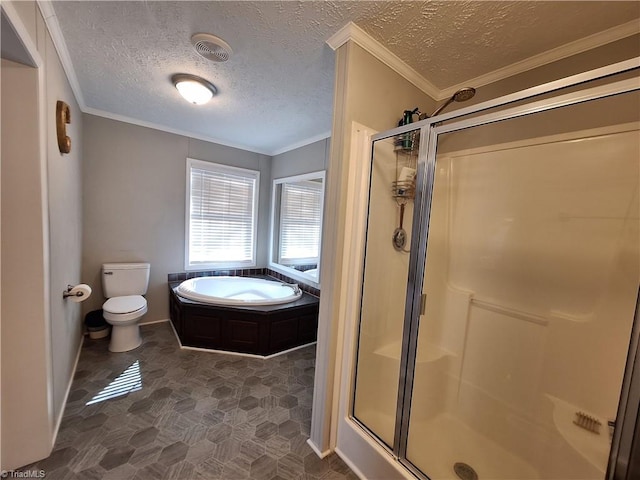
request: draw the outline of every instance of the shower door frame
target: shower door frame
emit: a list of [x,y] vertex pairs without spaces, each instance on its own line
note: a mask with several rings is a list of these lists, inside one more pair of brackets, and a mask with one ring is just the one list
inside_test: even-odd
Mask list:
[[[392,451],[383,445],[368,428],[355,418],[353,400],[358,348],[354,349],[353,367],[349,369],[351,399],[348,404],[347,419],[365,434],[365,441],[375,440],[405,468],[419,478],[428,479],[427,475],[411,463],[406,457],[410,415],[410,403],[414,379],[418,332],[423,298],[422,290],[425,271],[430,212],[434,185],[437,143],[439,135],[506,120],[516,118],[640,90],[639,76],[594,87],[589,87],[570,93],[513,107],[508,105],[589,82],[640,69],[640,56],[628,60],[554,81],[495,99],[370,136],[372,161],[375,142],[420,129],[420,138],[427,140],[421,143],[418,158],[415,201],[403,333],[394,441]],[[640,428],[636,429],[640,404],[640,359],[639,342],[640,304],[637,305],[618,409],[617,419],[621,422],[615,430],[606,476],[606,480],[626,480],[639,462],[635,457],[639,455]],[[500,107],[507,107],[501,110],[471,118],[464,119],[467,115],[481,113]],[[442,122],[450,120],[454,121],[442,126]]]

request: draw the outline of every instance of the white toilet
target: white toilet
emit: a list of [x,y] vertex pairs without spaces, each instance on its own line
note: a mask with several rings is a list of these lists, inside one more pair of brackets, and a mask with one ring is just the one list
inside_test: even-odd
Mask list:
[[139,320],[147,311],[147,301],[142,295],[146,294],[149,280],[150,263],[110,263],[102,265],[102,277],[103,291],[107,300],[103,305],[103,317],[112,327],[111,338],[109,348],[110,352],[124,352],[137,348],[142,342],[139,330]]

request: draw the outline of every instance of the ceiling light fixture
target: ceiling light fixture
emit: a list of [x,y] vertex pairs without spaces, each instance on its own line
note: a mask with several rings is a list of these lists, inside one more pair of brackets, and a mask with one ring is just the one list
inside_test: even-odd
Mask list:
[[207,103],[217,92],[216,87],[211,83],[197,76],[188,74],[176,74],[172,76],[172,82],[181,95],[189,102],[193,104],[200,105]]

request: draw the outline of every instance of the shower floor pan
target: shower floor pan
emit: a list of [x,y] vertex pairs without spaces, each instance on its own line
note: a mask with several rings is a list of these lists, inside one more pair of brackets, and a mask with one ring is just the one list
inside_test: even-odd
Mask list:
[[411,441],[408,445],[407,457],[419,462],[420,466],[427,469],[425,473],[433,480],[444,480],[459,479],[453,469],[455,464],[460,462],[471,466],[478,475],[478,480],[492,480],[541,479],[540,474],[535,468],[525,461],[502,447],[487,437],[480,434],[455,417],[447,414],[441,414],[431,420],[422,422],[414,422],[410,428],[410,438],[418,448],[411,449]]

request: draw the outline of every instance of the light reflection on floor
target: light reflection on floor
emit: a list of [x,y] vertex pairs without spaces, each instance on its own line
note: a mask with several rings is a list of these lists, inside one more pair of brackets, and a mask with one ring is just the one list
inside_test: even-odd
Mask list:
[[84,405],[90,405],[104,401],[113,398],[125,395],[142,389],[142,377],[141,375],[139,361],[137,360],[132,364],[121,374],[116,378],[106,387],[102,390]]

